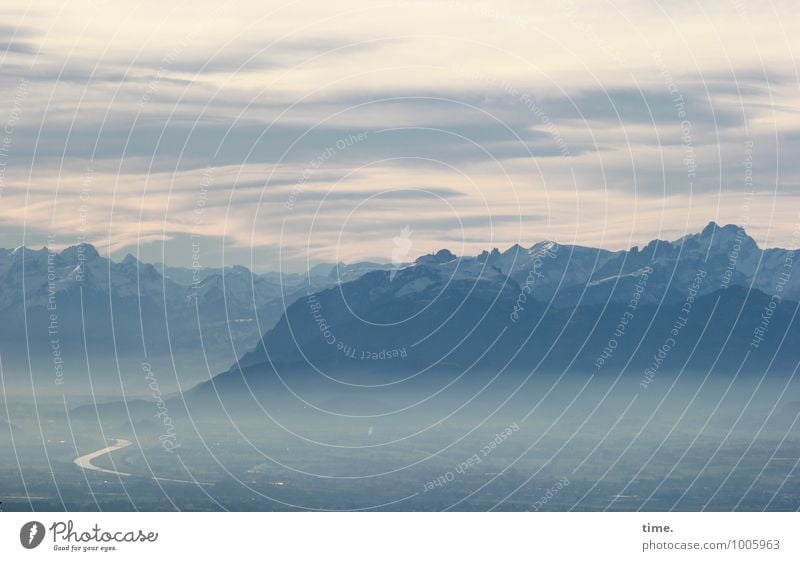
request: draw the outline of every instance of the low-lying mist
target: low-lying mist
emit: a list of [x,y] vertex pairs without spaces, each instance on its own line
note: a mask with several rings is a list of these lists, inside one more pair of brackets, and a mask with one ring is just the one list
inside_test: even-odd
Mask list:
[[[798,383],[790,375],[761,377],[691,373],[661,374],[648,381],[640,375],[475,375],[440,372],[400,384],[376,375],[369,388],[319,382],[316,374],[289,380],[272,379],[251,396],[221,393],[101,404],[71,404],[68,400],[8,403],[0,432],[3,448],[3,504],[6,509],[84,509],[279,510],[287,509],[508,510],[794,510],[798,503],[797,468],[800,463],[800,445],[795,428],[800,414]],[[90,461],[99,470],[79,467],[73,461],[117,442],[131,443]]]

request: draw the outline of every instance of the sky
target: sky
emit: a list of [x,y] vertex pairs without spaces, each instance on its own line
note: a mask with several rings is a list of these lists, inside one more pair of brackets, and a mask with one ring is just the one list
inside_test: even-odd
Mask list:
[[0,246],[66,247],[86,240],[117,259],[130,252],[143,260],[182,265],[244,264],[256,270],[301,271],[321,261],[393,260],[399,246],[412,257],[445,247],[460,255],[547,240],[619,249],[700,230],[708,221],[739,224],[764,247],[797,247],[800,236],[800,77],[796,56],[800,54],[800,5],[795,1],[500,1],[422,0],[313,2],[154,2],[22,0],[0,8]]

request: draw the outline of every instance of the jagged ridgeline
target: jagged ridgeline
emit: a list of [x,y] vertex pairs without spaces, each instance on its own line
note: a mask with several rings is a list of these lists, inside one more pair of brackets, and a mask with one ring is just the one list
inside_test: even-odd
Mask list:
[[445,249],[398,270],[368,272],[358,279],[296,300],[256,348],[221,376],[197,389],[197,393],[258,387],[279,378],[291,380],[306,376],[320,384],[330,383],[328,376],[357,385],[366,381],[423,383],[432,377],[478,373],[483,377],[504,373],[599,373],[612,376],[622,373],[638,377],[645,387],[659,373],[697,372],[762,373],[768,369],[776,376],[789,375],[800,357],[794,342],[800,335],[795,315],[800,289],[797,250],[761,249],[740,227],[710,224],[701,232],[673,241],[654,240],[645,246],[617,252],[541,241],[528,249],[516,245],[504,252],[495,250],[472,257],[457,257]]
[[[85,393],[89,381],[112,394],[130,378],[141,381],[140,361],[152,362],[166,390],[187,389],[219,372],[224,374],[194,390],[201,393],[212,386],[237,387],[244,381],[257,385],[281,375],[320,377],[331,372],[360,382],[364,376],[400,380],[412,374],[417,381],[443,373],[476,372],[629,372],[730,369],[752,372],[790,370],[798,359],[796,347],[785,342],[797,340],[796,303],[800,298],[797,250],[761,249],[740,227],[709,224],[702,232],[618,252],[546,241],[464,258],[445,249],[407,264],[323,265],[304,275],[255,274],[243,267],[195,270],[141,263],[130,255],[118,263],[103,257],[89,244],[58,251],[24,249],[0,251],[0,305],[4,320],[0,326],[0,345],[7,383]],[[147,393],[145,384],[132,385],[133,395]]]
[[130,254],[117,263],[100,255],[93,245],[82,244],[59,251],[21,247],[14,250],[0,249],[0,350],[8,394],[30,393],[32,383],[38,392],[59,391],[89,396],[90,390],[119,395],[122,385],[132,381],[127,389],[138,395],[148,386],[141,382],[141,362],[147,361],[157,365],[165,389],[176,390],[179,382],[190,386],[224,368],[257,343],[264,332],[273,326],[283,313],[286,304],[303,294],[333,285],[379,265],[365,263],[348,266],[320,265],[306,275],[270,273],[256,274],[242,266],[194,269],[142,263]]

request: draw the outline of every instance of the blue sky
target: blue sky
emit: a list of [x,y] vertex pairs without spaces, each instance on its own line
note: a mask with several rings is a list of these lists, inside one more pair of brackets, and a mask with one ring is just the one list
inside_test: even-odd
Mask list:
[[145,259],[188,265],[198,250],[205,264],[242,263],[260,270],[300,270],[318,261],[390,260],[394,236],[409,225],[414,256],[447,246],[458,254],[545,240],[618,248],[640,244],[654,237],[673,239],[713,221],[742,224],[764,246],[791,246],[800,222],[800,128],[797,63],[800,10],[796,2],[595,2],[586,7],[570,1],[537,2],[403,1],[381,2],[151,2],[124,3],[96,0],[65,3],[44,1],[0,8],[0,122],[0,245],[70,245],[85,239],[115,257],[131,252]]

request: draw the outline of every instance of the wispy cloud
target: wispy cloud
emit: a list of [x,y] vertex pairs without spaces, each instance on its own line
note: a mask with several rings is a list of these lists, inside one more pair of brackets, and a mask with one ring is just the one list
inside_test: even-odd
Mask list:
[[[4,239],[42,236],[54,231],[67,240],[78,226],[113,251],[175,239],[177,248],[193,235],[239,249],[250,247],[303,264],[310,254],[316,259],[381,255],[398,229],[414,221],[415,247],[434,250],[445,240],[461,240],[468,250],[552,237],[620,248],[668,229],[700,226],[710,220],[741,222],[748,191],[755,192],[747,217],[777,241],[791,239],[790,209],[800,201],[798,74],[788,37],[800,18],[791,4],[780,5],[780,17],[749,2],[743,10],[681,2],[668,10],[625,1],[612,10],[599,5],[577,11],[560,1],[544,12],[527,2],[487,3],[420,2],[374,5],[352,2],[266,7],[260,3],[200,2],[168,9],[149,0],[135,10],[117,3],[98,3],[90,10],[45,1],[36,13],[16,10],[1,27],[0,120],[14,122],[3,162],[0,217]],[[15,95],[21,82],[28,86],[23,97]],[[177,261],[186,249],[174,249]]]

